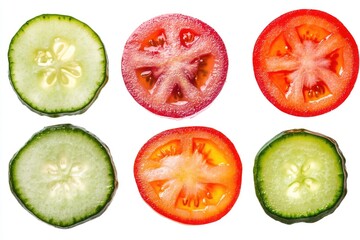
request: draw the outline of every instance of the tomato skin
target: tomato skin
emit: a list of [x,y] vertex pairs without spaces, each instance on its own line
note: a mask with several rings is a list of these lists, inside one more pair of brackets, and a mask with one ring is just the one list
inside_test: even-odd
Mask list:
[[228,67],[228,59],[226,47],[218,33],[210,26],[198,19],[180,14],[165,14],[153,18],[141,24],[131,35],[126,42],[122,58],[122,73],[125,85],[136,102],[151,112],[161,116],[172,118],[178,118],[191,117],[203,110],[218,96],[226,80]]
[[[349,31],[337,18],[325,12],[311,9],[300,9],[285,13],[272,21],[260,34],[255,44],[253,52],[253,62],[254,74],[261,91],[268,100],[281,111],[294,116],[308,117],[320,115],[333,110],[343,103],[351,92],[356,82],[359,68],[359,56],[357,44]],[[304,68],[305,64],[310,65],[310,71]],[[306,74],[315,79],[308,80]],[[311,62],[304,58],[311,57]],[[293,80],[297,78],[302,80]]]
[[134,176],[141,196],[147,204],[157,212],[168,218],[181,223],[195,225],[206,224],[219,220],[231,210],[240,193],[242,174],[242,165],[241,160],[233,143],[222,133],[212,128],[196,126],[168,129],[158,134],[149,139],[139,151],[134,164]]

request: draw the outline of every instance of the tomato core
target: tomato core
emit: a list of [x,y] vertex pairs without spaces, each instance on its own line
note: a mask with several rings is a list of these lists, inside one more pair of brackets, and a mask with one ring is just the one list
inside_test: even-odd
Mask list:
[[[306,102],[315,102],[323,98],[330,96],[331,92],[324,81],[325,80],[318,77],[316,72],[318,67],[325,67],[337,74],[339,76],[341,75],[344,63],[341,48],[336,49],[325,56],[318,55],[319,44],[331,37],[331,33],[316,25],[304,24],[299,26],[295,27],[296,33],[300,41],[302,46],[296,45],[287,40],[286,32],[281,33],[272,43],[269,52],[269,56],[283,57],[288,56],[296,58],[298,63],[297,68],[289,70],[282,70],[269,73],[270,78],[283,94],[287,98],[290,86],[295,81],[303,81],[303,86],[302,90],[305,103]],[[300,71],[302,79],[296,79],[299,74]],[[295,46],[291,46],[292,43]]]
[[214,166],[227,165],[226,161],[226,157],[218,148],[215,143],[208,139],[194,138],[191,144],[191,151],[183,151],[181,144],[181,140],[172,140],[159,147],[152,153],[150,158],[153,160],[158,161],[160,168],[171,169],[172,174],[170,179],[157,180],[150,182],[150,184],[160,198],[163,194],[170,186],[173,180],[172,179],[176,179],[183,185],[175,203],[175,207],[188,210],[193,210],[197,211],[202,210],[210,205],[217,205],[226,194],[226,187],[221,184],[215,183],[204,183],[202,171],[207,171],[208,166]]

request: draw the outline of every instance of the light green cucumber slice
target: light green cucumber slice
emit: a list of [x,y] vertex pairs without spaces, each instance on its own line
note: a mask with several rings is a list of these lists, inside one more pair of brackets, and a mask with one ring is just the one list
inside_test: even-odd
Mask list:
[[324,135],[303,129],[295,129],[282,132],[265,144],[257,154],[253,170],[256,195],[266,213],[273,218],[284,223],[291,224],[297,222],[314,222],[332,213],[339,205],[345,196],[347,191],[346,184],[347,178],[347,174],[345,166],[345,159],[336,141]]
[[13,37],[10,44],[8,53],[9,69],[9,75],[10,81],[13,87],[21,101],[32,110],[40,114],[55,117],[66,115],[79,114],[85,112],[95,100],[107,81],[107,59],[104,46],[99,36],[86,24],[70,16],[54,14],[45,14],[36,17],[26,22]]
[[60,228],[69,228],[101,215],[110,203],[117,189],[117,181],[116,172],[109,149],[96,136],[82,128],[68,124],[48,126],[35,134],[12,158],[9,165],[9,177],[10,187],[13,193],[22,206],[42,221]]

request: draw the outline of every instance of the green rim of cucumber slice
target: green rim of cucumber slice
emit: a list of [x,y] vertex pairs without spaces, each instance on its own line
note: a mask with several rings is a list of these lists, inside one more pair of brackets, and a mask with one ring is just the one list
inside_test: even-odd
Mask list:
[[70,16],[55,14],[44,14],[35,17],[24,23],[13,37],[10,43],[8,52],[9,70],[9,76],[10,82],[22,103],[38,114],[53,117],[78,114],[85,112],[97,98],[101,90],[107,82],[108,78],[108,71],[106,51],[103,43],[95,31],[82,21]]
[[256,156],[253,171],[254,177],[255,191],[260,204],[268,215],[278,221],[288,224],[299,222],[315,222],[334,212],[336,208],[340,205],[347,192],[347,173],[345,165],[345,159],[336,141],[330,137],[304,129],[294,129],[282,132],[273,138],[262,147]]
[[103,213],[110,203],[117,189],[117,180],[115,167],[108,147],[93,134],[82,128],[69,124],[60,124],[46,127],[32,136],[30,140],[14,155],[9,164],[9,180],[11,191],[22,206],[39,219],[51,225],[61,228],[69,228],[99,216]]

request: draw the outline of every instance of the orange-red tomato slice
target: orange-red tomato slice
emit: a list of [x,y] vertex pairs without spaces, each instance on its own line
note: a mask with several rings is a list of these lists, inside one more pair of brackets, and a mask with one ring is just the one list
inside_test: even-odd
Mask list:
[[298,116],[314,116],[326,113],[336,108],[345,101],[352,90],[357,78],[359,66],[359,56],[357,44],[349,31],[337,18],[327,13],[317,10],[301,9],[286,13],[274,20],[262,31],[255,44],[253,55],[253,61],[255,77],[261,90],[268,100],[279,109],[286,113]]
[[125,85],[132,96],[141,106],[156,114],[172,118],[182,118],[194,115],[208,106],[219,94],[225,82],[228,68],[228,58],[225,46],[221,38],[215,30],[205,23],[195,18],[180,14],[164,14],[142,23],[131,35],[125,44],[122,60],[122,73]]
[[224,134],[212,128],[195,126],[170,129],[157,134],[145,143],[137,155],[134,166],[134,175],[140,193],[145,202],[162,215],[176,221],[187,224],[204,224],[216,221],[226,215],[231,209],[239,196],[242,177],[242,163],[234,145]]

